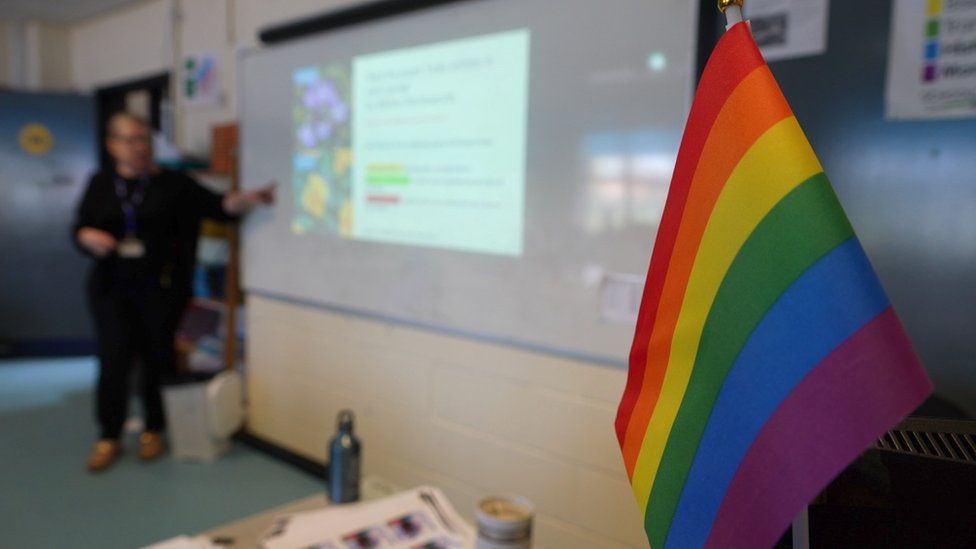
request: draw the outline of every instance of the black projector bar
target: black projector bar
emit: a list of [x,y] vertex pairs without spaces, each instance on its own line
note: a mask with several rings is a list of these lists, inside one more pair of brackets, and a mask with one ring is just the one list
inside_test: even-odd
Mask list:
[[348,7],[262,29],[258,34],[260,41],[268,45],[276,44],[336,28],[354,25],[378,19],[407,13],[446,4],[470,0],[379,0],[372,2]]

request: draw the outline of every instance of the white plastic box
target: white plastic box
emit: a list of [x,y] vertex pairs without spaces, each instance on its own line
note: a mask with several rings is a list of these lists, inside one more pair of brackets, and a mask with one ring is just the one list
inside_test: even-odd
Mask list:
[[208,381],[163,386],[163,398],[167,421],[168,438],[171,452],[174,458],[181,460],[211,462],[229,449],[231,435],[241,427],[244,417],[243,393],[241,377],[237,372],[223,371]]

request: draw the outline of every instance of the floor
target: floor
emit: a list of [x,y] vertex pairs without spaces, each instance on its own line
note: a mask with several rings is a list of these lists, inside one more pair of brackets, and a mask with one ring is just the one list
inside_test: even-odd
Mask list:
[[239,443],[226,455],[212,464],[182,463],[167,457],[147,465],[134,458],[135,433],[128,434],[125,442],[129,450],[113,468],[100,474],[88,474],[83,465],[96,433],[92,415],[91,389],[97,370],[92,358],[65,359],[0,360],[0,547],[27,547],[120,548],[137,547],[182,534],[192,534],[315,493],[324,488],[315,478]]

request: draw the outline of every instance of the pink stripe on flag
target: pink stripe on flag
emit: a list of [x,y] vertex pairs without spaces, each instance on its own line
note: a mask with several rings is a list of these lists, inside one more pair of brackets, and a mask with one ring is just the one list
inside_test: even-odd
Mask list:
[[794,388],[759,433],[740,465],[724,498],[706,546],[720,548],[772,547],[796,515],[835,477],[886,431],[918,406],[931,391],[932,387],[894,311],[890,307],[868,323],[828,356]]

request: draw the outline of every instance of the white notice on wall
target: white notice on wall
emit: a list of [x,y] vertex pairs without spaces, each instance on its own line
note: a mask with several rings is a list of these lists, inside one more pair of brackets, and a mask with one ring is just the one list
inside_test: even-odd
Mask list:
[[643,292],[644,278],[637,275],[621,273],[607,273],[602,281],[601,296],[601,317],[605,322],[624,324],[634,324],[637,320]]
[[827,35],[829,8],[828,0],[750,0],[744,4],[744,15],[749,20],[754,37],[767,61],[774,61],[823,54],[827,48]]
[[886,91],[886,112],[890,119],[934,119],[971,117],[976,116],[976,0],[896,0],[892,19]]
[[214,54],[196,54],[185,56],[182,69],[182,89],[184,104],[189,105],[215,105],[220,103],[221,99],[219,84],[217,79],[216,60]]

